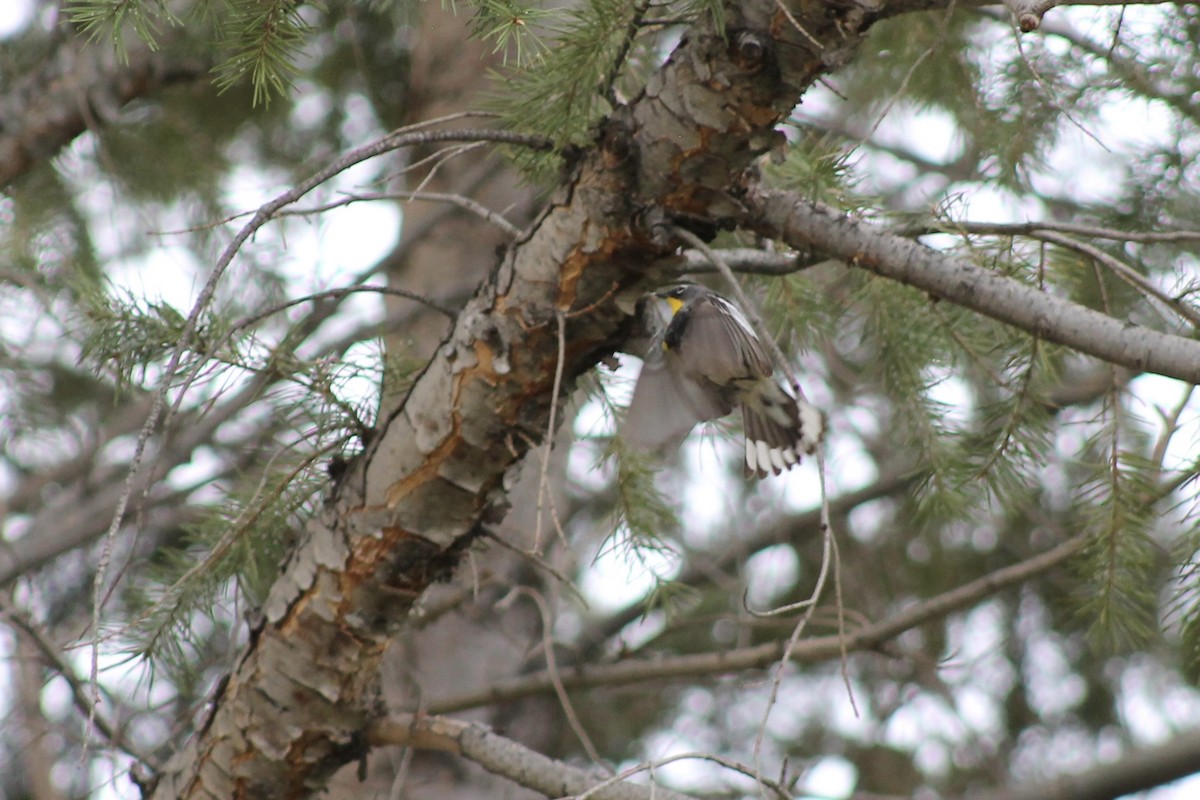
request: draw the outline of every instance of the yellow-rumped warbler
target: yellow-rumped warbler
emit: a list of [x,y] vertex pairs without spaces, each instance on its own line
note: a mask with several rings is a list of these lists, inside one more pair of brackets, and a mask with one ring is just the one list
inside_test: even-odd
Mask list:
[[770,356],[742,311],[730,301],[699,285],[682,285],[657,292],[653,297],[666,303],[669,312],[650,343],[621,432],[627,443],[638,449],[662,453],[678,447],[697,422],[713,420],[731,413],[735,404],[741,405],[745,438],[745,469],[747,477],[777,475],[799,462],[802,454],[813,454],[823,433],[823,422],[819,410],[803,400],[797,400],[775,380]]

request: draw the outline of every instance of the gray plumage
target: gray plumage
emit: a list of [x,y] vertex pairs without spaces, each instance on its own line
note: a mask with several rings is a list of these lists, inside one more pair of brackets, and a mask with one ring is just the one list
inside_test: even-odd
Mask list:
[[775,381],[770,356],[742,312],[731,302],[702,286],[684,285],[655,294],[670,310],[650,344],[621,432],[631,447],[664,455],[679,446],[697,422],[713,420],[731,413],[735,405],[741,405],[745,434],[746,474],[761,477],[778,474],[799,462],[801,455],[814,452],[822,433],[821,414],[807,402],[797,400]]

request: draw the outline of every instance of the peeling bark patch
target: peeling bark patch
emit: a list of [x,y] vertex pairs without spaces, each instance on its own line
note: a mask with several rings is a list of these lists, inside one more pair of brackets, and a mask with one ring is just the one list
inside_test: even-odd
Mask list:
[[[789,112],[813,78],[853,50],[858,36],[840,29],[827,3],[786,0],[799,22],[791,27],[772,0],[745,0],[725,4],[730,37],[718,35],[707,16],[695,24],[639,97],[614,111],[615,139],[583,153],[551,204],[506,255],[459,316],[453,331],[399,408],[380,409],[389,424],[362,461],[355,464],[268,599],[264,625],[254,632],[248,652],[216,702],[211,723],[163,770],[156,797],[306,797],[358,752],[356,736],[371,712],[370,683],[387,637],[405,624],[415,596],[453,570],[483,523],[501,518],[515,463],[547,434],[555,371],[559,368],[558,312],[567,323],[562,391],[620,341],[631,323],[615,292],[650,280],[644,265],[674,245],[667,224],[708,225],[744,210],[744,170],[773,143],[774,124]],[[752,38],[730,39],[742,30],[761,34],[775,21],[781,39],[762,51]]]
[[[472,343],[478,364],[470,370],[476,377],[494,388],[499,383],[499,377],[495,368],[495,354],[492,348],[482,340],[477,340]],[[458,406],[457,392],[453,402],[454,407]],[[462,382],[460,382],[457,389],[461,390]]]
[[560,278],[557,308],[561,310],[570,309],[576,302],[576,285],[584,273],[586,267],[591,259],[576,249],[562,265],[560,272]]
[[361,583],[372,578],[378,570],[380,563],[385,560],[389,553],[394,552],[405,539],[421,539],[398,527],[388,527],[381,530],[379,536],[361,536],[356,538],[351,547],[351,557],[346,569],[341,573],[340,580],[341,593],[344,598],[352,595]]
[[434,477],[443,460],[448,457],[459,443],[457,436],[452,435],[444,440],[435,451],[429,453],[418,469],[400,479],[388,488],[385,502],[388,508],[393,508],[421,485]]
[[405,413],[412,427],[416,445],[423,454],[430,454],[452,434],[452,424],[449,416],[445,414],[442,398],[449,397],[453,390],[454,377],[449,364],[440,360],[428,368],[421,382],[415,385],[405,406]]
[[443,462],[438,472],[439,477],[456,487],[466,491],[473,497],[480,495],[494,478],[478,469],[478,463],[507,464],[516,459],[512,452],[493,438],[487,448],[468,447],[461,448]]
[[[595,267],[601,264],[607,264],[620,259],[620,253],[629,243],[626,235],[609,232],[592,251],[584,252],[579,249],[573,250],[563,263],[560,271],[559,290],[556,307],[563,312],[573,309],[577,303],[580,292],[580,282],[586,279],[590,267]],[[610,283],[609,292],[614,287]]]

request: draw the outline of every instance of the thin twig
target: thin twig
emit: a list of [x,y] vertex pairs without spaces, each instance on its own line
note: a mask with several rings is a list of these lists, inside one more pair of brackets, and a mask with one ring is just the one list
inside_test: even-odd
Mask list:
[[1200,242],[1200,231],[1185,230],[1163,231],[1123,231],[1111,228],[1083,224],[1046,221],[1033,221],[1021,223],[1004,223],[952,220],[947,222],[948,228],[920,225],[896,230],[897,235],[910,236],[929,235],[939,233],[955,233],[1009,236],[1032,236],[1048,231],[1093,238],[1144,244],[1189,243]]
[[258,313],[242,318],[231,326],[230,333],[254,326],[266,318],[301,304],[329,299],[341,299],[354,293],[367,292],[396,296],[412,300],[439,312],[451,320],[457,316],[453,310],[436,302],[421,294],[409,290],[375,285],[357,285],[313,293],[273,306]]
[[[792,251],[786,252],[776,252],[750,248],[729,248],[714,250],[731,270],[738,273],[776,276],[793,274],[813,267],[829,260],[823,257],[812,257]],[[720,271],[704,253],[693,250],[687,250],[677,256],[659,260],[652,266],[656,268],[661,265],[681,275],[714,273]]]
[[[554,146],[552,140],[534,135],[519,134],[507,131],[486,129],[461,129],[418,133],[434,122],[442,122],[469,115],[451,115],[437,120],[416,124],[399,129],[373,143],[349,152],[325,168],[329,169],[343,159],[350,158],[364,150],[383,147],[336,170],[317,183],[321,183],[356,163],[404,147],[443,142],[468,142],[448,152],[439,151],[407,166],[397,174],[403,174],[431,160],[444,160],[491,142],[519,145],[542,151],[552,150]],[[259,212],[241,211],[200,225],[165,231],[149,231],[150,235],[162,236],[179,235],[212,229]],[[448,199],[437,198],[442,201],[454,202]],[[310,191],[312,186],[301,194]]]
[[926,59],[935,53],[945,40],[950,21],[956,8],[957,0],[950,0],[945,12],[940,21],[936,40],[917,57],[909,67],[902,79],[899,87],[891,96],[883,109],[878,115],[871,128],[863,139],[859,142],[858,147],[863,146],[875,134],[885,118],[904,94],[915,72]]
[[20,610],[13,606],[7,596],[0,594],[0,611],[7,622],[21,632],[37,650],[47,665],[63,678],[69,687],[73,705],[111,744],[151,769],[157,769],[155,759],[141,752],[132,744],[103,716],[95,709],[94,704],[99,699],[93,694],[90,698],[86,685],[75,673],[74,669],[62,656],[57,647],[48,640],[37,626]]
[[1022,61],[1045,92],[1047,100],[1074,126],[1082,133],[1092,140],[1106,152],[1112,153],[1110,148],[1105,145],[1098,136],[1092,133],[1059,99],[1046,81],[1032,63],[1024,48],[1018,20],[1010,17],[1010,29],[1014,37],[1018,52]]
[[416,171],[428,164],[432,164],[422,177],[414,191],[420,191],[444,165],[452,160],[484,147],[486,143],[480,142],[462,144],[435,151],[419,159],[391,172],[376,182],[381,185],[386,185],[395,179]]
[[[558,347],[547,429],[542,455],[537,495],[535,519],[535,540],[532,548],[535,553],[540,550],[542,524],[551,451],[555,436],[555,426],[566,356],[565,325],[564,312],[556,309],[557,335]],[[559,521],[556,508],[551,510],[555,526],[566,545],[566,537]]]
[[1156,464],[1160,472],[1163,470],[1165,456],[1171,440],[1180,429],[1179,420],[1182,414],[1189,404],[1196,389],[1196,385],[1190,385],[1182,395],[1179,401],[1171,411],[1167,412],[1159,411],[1160,415],[1163,421],[1164,431],[1156,443],[1150,458],[1150,462]]
[[1029,235],[1035,238],[1069,249],[1089,257],[1103,265],[1132,287],[1158,300],[1194,325],[1200,326],[1200,312],[1186,303],[1180,302],[1158,288],[1144,276],[1125,263],[1092,245],[1055,232],[1041,231]]
[[[588,800],[608,787],[625,780],[641,772],[650,771],[674,762],[684,760],[698,760],[712,762],[744,775],[769,788],[782,800],[788,800],[792,796],[776,782],[759,777],[753,769],[736,761],[709,753],[695,752],[685,752],[646,762],[627,769],[615,775],[585,792],[576,796],[573,800]],[[652,791],[656,784],[652,783],[650,788]]]
[[512,589],[512,596],[525,596],[531,599],[537,607],[541,618],[543,637],[543,649],[545,653],[547,671],[557,697],[569,724],[589,758],[598,766],[603,766],[604,763],[579,719],[571,703],[565,688],[560,680],[554,648],[553,633],[554,622],[548,606],[543,596],[531,587],[525,586],[517,586]]
[[[1058,566],[1079,552],[1093,540],[1093,533],[1089,531],[1018,563],[998,569],[979,578],[897,612],[890,617],[847,634],[809,638],[797,643],[788,660],[798,663],[815,663],[840,656],[844,653],[871,649],[911,629],[943,617]],[[749,647],[680,656],[631,659],[603,665],[581,665],[559,670],[558,679],[564,688],[584,688],[598,686],[621,686],[660,680],[737,673],[778,663],[787,643],[775,641]],[[505,680],[483,690],[431,701],[428,705],[429,713],[445,713],[515,700],[552,691],[553,685],[545,671]]]
[[589,605],[586,599],[570,578],[535,552],[529,551],[516,546],[506,540],[489,529],[483,528],[483,535],[496,544],[523,558],[529,559],[537,567],[544,570],[553,578],[564,586],[586,609]]
[[[834,579],[836,618],[836,627],[841,649],[839,656],[841,674],[850,704],[853,712],[857,718],[861,716],[858,707],[849,673],[849,662],[845,634],[845,609],[842,589],[840,552],[835,538],[833,542],[834,560]],[[855,612],[861,625],[863,621],[862,613]],[[820,473],[824,476],[824,464],[820,463]],[[824,454],[818,452],[818,457],[823,463]]]
[[824,45],[803,27],[782,0],[775,0],[775,5],[785,16],[794,29],[798,32],[811,44],[816,48],[816,52],[821,52],[825,49]]
[[[833,538],[829,515],[829,505],[825,489],[825,467],[823,450],[818,449],[817,453],[822,515],[821,521],[823,541],[821,567],[811,596],[803,603],[795,604],[790,608],[803,608],[804,612],[794,627],[775,669],[762,719],[756,734],[753,750],[756,775],[761,774],[761,750],[771,712],[777,700],[782,683],[784,672],[822,594],[831,567],[835,559]],[[845,648],[845,638],[840,630],[837,636],[844,659]],[[770,613],[783,613],[790,609],[786,607]],[[760,791],[765,798],[760,777]]]
[[504,232],[511,238],[516,238],[521,234],[522,230],[510,222],[501,214],[470,198],[459,194],[418,191],[396,191],[380,193],[348,193],[340,199],[316,206],[280,212],[279,216],[304,216],[322,213],[358,202],[385,200],[423,201],[445,203],[459,207],[475,215]]

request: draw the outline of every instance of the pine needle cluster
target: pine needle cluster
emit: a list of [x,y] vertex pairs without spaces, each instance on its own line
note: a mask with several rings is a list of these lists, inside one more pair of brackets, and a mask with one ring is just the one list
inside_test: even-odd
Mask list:
[[216,86],[225,91],[248,76],[253,88],[253,101],[255,105],[268,103],[273,93],[285,95],[299,72],[297,61],[312,30],[301,10],[306,4],[311,11],[323,11],[321,3],[301,3],[296,0],[225,0],[226,9],[217,17],[218,46],[229,53],[216,69]]
[[636,555],[639,551],[670,552],[669,537],[679,529],[679,521],[675,510],[655,485],[656,467],[651,457],[630,449],[619,437],[614,437],[608,457],[614,459],[617,467],[615,482],[615,500],[611,525],[617,544],[631,554]]
[[610,108],[605,97],[604,81],[619,50],[630,21],[631,4],[620,0],[590,0],[561,12],[555,19],[547,21],[546,37],[554,43],[535,60],[493,77],[504,89],[494,95],[493,102],[502,115],[507,126],[519,131],[543,134],[551,131],[559,145],[582,144],[589,126]]
[[803,127],[796,127],[794,138],[789,139],[785,156],[782,160],[769,163],[764,170],[763,179],[772,186],[795,192],[815,202],[819,202],[846,211],[857,211],[870,207],[876,199],[855,192],[859,181],[853,169],[854,161],[853,151],[835,137],[818,134]]
[[66,7],[68,19],[93,41],[108,39],[122,60],[127,59],[128,54],[125,32],[127,26],[135,36],[153,48],[156,44],[164,25],[175,25],[180,23],[163,0],[68,0]]
[[545,54],[548,48],[543,33],[545,26],[552,24],[557,12],[534,3],[524,3],[517,0],[474,0],[470,3],[475,15],[471,18],[471,29],[474,35],[493,45],[493,52],[501,55],[503,64],[507,67],[510,63],[517,68],[524,68],[532,65]]
[[127,32],[152,48],[156,48],[165,28],[192,25],[211,31],[213,45],[225,53],[215,70],[216,84],[223,91],[248,78],[252,84],[254,105],[267,104],[273,95],[285,95],[299,72],[298,61],[313,30],[308,16],[326,12],[321,2],[290,0],[205,0],[196,4],[189,19],[184,20],[175,15],[164,0],[67,0],[68,19],[93,41],[107,39],[122,59],[128,58]]
[[[247,448],[244,471],[221,480],[221,500],[200,508],[176,543],[159,548],[150,570],[128,585],[125,597],[130,621],[121,634],[131,641],[130,649],[166,669],[174,682],[188,683],[187,671],[195,668],[215,624],[226,624],[236,631],[240,615],[231,611],[231,602],[243,611],[257,607],[276,578],[283,554],[314,509],[329,481],[324,465],[332,457],[354,452],[367,433],[377,400],[371,396],[355,397],[350,384],[380,385],[384,367],[374,358],[359,359],[303,357],[293,348],[291,331],[270,342],[256,326],[234,321],[233,308],[210,308],[201,317],[193,347],[186,351],[176,375],[177,384],[193,373],[192,392],[207,384],[211,398],[233,390],[249,379],[267,378],[275,387],[265,399],[275,423],[273,435]],[[126,292],[97,290],[87,296],[83,359],[120,389],[138,384],[161,371],[180,340],[187,319],[169,303],[135,297]],[[388,367],[391,382],[401,388],[414,372],[411,364],[393,358]]]
[[[183,336],[187,320],[184,314],[167,302],[137,295],[130,291],[98,284],[81,297],[83,335],[81,360],[112,377],[118,389],[142,383],[150,371],[165,364]],[[211,346],[226,339],[232,325],[230,318],[209,311],[201,316],[188,357],[181,361],[179,374],[183,375],[200,360],[209,358]]]
[[[518,50],[514,64],[492,76],[496,86],[489,103],[501,114],[506,126],[518,131],[553,136],[560,147],[585,144],[592,125],[628,95],[640,89],[642,78],[660,56],[654,48],[664,27],[652,24],[655,17],[670,17],[674,24],[708,13],[721,25],[721,3],[709,0],[654,7],[649,3],[624,0],[589,0],[538,18],[539,32],[518,32],[530,46]],[[495,16],[481,5],[479,25],[499,47],[506,23],[514,34],[527,26],[528,17],[508,18]],[[554,174],[555,162],[549,155],[518,152],[517,163],[534,179],[546,179]]]
[[1095,450],[1107,445],[1109,458],[1092,466],[1090,475],[1081,485],[1078,497],[1080,522],[1083,529],[1092,535],[1091,543],[1075,566],[1084,580],[1077,606],[1089,626],[1089,634],[1104,651],[1131,649],[1145,645],[1158,630],[1157,605],[1158,570],[1161,550],[1154,537],[1157,519],[1156,504],[1160,491],[1157,485],[1158,466],[1136,453],[1123,449],[1118,411],[1110,415],[1103,430],[1091,444]]
[[196,521],[186,527],[179,545],[160,549],[138,582],[129,584],[124,599],[130,618],[120,633],[134,654],[148,658],[152,667],[161,668],[174,684],[190,683],[188,675],[205,664],[198,656],[212,637],[212,626],[221,624],[233,633],[240,627],[241,616],[260,606],[304,520],[314,513],[327,479],[320,468],[320,452],[297,451],[273,460],[263,473],[238,476],[221,501],[201,513]]

